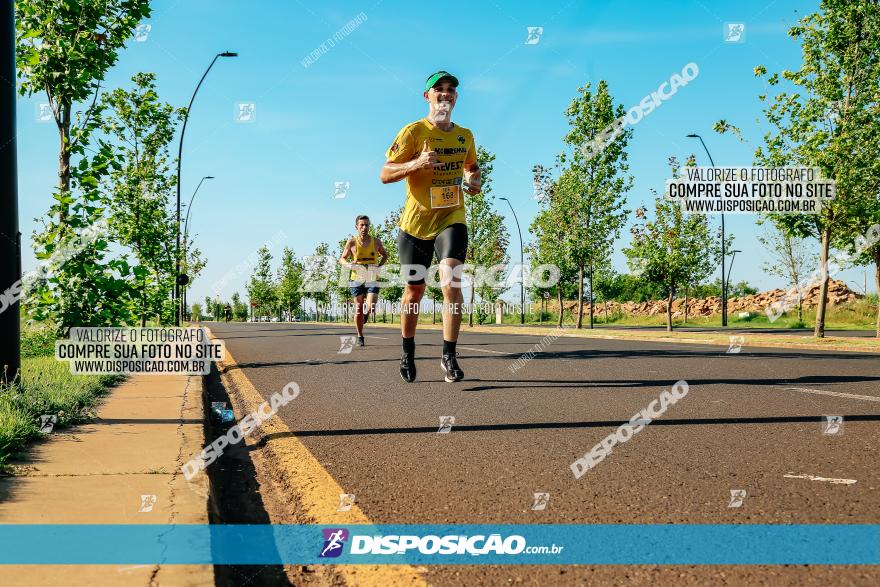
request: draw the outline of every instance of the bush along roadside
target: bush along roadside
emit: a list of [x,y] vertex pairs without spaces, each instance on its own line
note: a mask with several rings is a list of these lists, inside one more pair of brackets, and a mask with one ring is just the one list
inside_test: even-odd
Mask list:
[[[125,377],[109,375],[74,375],[70,373],[68,365],[58,361],[52,356],[25,356],[22,360],[20,377],[16,385],[0,384],[0,466],[4,466],[15,453],[23,449],[26,443],[45,435],[40,429],[40,416],[53,414],[56,418],[52,430],[84,422],[94,417],[93,410],[99,398],[107,393],[108,389],[122,381]],[[34,343],[35,348],[46,348],[43,341]]]

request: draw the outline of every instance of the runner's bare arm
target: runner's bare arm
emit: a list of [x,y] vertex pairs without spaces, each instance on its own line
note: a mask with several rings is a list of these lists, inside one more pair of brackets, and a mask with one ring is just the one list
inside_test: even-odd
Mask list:
[[394,163],[389,160],[384,164],[380,172],[380,180],[384,184],[397,182],[411,174],[420,170],[432,168],[437,162],[437,153],[431,149],[426,138],[423,145],[423,149],[418,156],[410,161],[401,163]]
[[481,186],[481,171],[477,162],[474,162],[473,164],[465,166],[465,171],[469,173],[468,181],[464,190],[468,195],[474,195],[480,192]]
[[377,266],[381,266],[385,264],[388,258],[387,252],[379,239],[376,239],[376,250],[382,257],[379,262]]
[[340,257],[338,261],[339,264],[350,269],[353,269],[353,263],[349,262],[348,259],[349,255],[353,256],[352,249],[354,243],[354,239],[352,238],[347,241],[347,242]]

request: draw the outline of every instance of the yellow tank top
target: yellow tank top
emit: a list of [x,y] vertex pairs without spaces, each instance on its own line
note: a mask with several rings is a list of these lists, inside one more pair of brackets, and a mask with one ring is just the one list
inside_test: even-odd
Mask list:
[[[378,262],[378,255],[375,246],[375,238],[370,236],[369,244],[363,245],[356,236],[354,239],[353,256],[353,263],[360,265],[376,265]],[[356,272],[352,271],[350,279],[354,280],[358,279]]]

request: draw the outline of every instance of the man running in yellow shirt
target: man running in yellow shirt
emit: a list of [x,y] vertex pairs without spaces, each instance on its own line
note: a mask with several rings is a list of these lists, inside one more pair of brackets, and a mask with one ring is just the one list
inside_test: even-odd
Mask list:
[[463,193],[476,194],[480,189],[480,172],[474,139],[471,131],[452,122],[451,114],[457,100],[458,78],[445,71],[438,71],[426,80],[424,96],[429,108],[427,117],[402,127],[386,153],[386,161],[380,173],[380,180],[386,184],[406,179],[406,201],[399,225],[398,242],[402,276],[406,283],[401,309],[402,351],[400,374],[405,381],[412,382],[416,380],[415,349],[414,335],[418,321],[419,306],[425,290],[425,276],[435,254],[439,262],[441,287],[443,292],[443,348],[441,364],[446,382],[460,381],[464,375],[456,357],[456,344],[460,328],[463,299],[459,271],[455,271],[466,259],[468,240]]
[[[348,240],[339,259],[339,263],[352,270],[350,277],[350,291],[356,302],[355,322],[358,346],[364,347],[363,327],[370,315],[374,310],[380,288],[376,283],[375,269],[384,264],[387,259],[387,253],[379,239],[373,237],[369,234],[370,220],[367,215],[361,215],[356,218],[355,226],[358,234]],[[352,261],[348,260],[351,255]]]

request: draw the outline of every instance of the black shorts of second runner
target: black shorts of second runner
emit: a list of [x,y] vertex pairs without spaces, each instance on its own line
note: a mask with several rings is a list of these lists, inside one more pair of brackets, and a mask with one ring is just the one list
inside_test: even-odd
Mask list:
[[422,266],[426,268],[430,267],[435,253],[438,260],[452,258],[464,263],[467,254],[468,240],[467,225],[460,223],[449,225],[432,240],[419,239],[401,230],[398,235],[398,249],[401,268],[401,276],[407,284],[418,285],[425,284],[424,277],[416,279],[403,268],[408,265]]
[[356,286],[350,286],[350,292],[353,297],[357,298],[357,297],[366,295],[367,293],[374,294],[378,294],[381,288],[377,286],[369,286],[369,287],[365,284],[361,284]]

